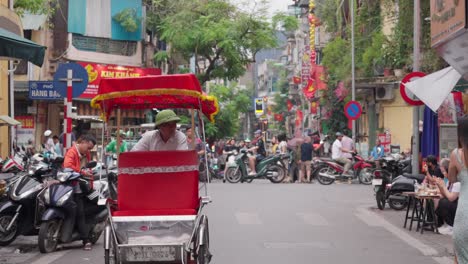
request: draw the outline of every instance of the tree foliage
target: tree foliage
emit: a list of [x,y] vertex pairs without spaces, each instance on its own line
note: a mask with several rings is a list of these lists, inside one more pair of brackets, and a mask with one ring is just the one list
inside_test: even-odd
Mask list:
[[[148,20],[159,36],[164,41],[171,44],[171,53],[180,53],[187,62],[192,55],[197,59],[196,67],[199,80],[203,85],[206,81],[218,78],[223,79],[233,80],[244,74],[247,65],[253,62],[256,53],[262,49],[275,47],[276,41],[273,28],[265,16],[255,12],[247,13],[239,10],[227,0],[197,0],[193,1],[183,0],[177,4],[177,9],[173,5],[161,12],[148,12]],[[152,0],[152,3],[160,5],[163,1]]]
[[234,84],[228,87],[226,86],[217,84],[217,85],[210,86],[210,95],[217,97],[220,104],[220,111],[215,118],[215,123],[205,123],[205,130],[206,134],[209,139],[218,139],[226,137],[230,137],[236,135],[239,130],[239,113],[248,113],[252,104],[251,96],[252,98],[252,90],[241,90]]

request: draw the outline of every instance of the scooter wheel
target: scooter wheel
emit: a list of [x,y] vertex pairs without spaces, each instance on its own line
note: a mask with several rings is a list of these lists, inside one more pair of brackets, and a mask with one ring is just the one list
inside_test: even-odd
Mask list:
[[335,174],[332,172],[334,172],[331,168],[327,166],[323,166],[322,168],[317,169],[316,175],[314,175],[317,180],[318,180],[320,184],[324,185],[328,185],[332,184],[335,180],[335,179],[319,175],[322,174]]
[[406,208],[407,204],[407,202],[406,201],[402,201],[398,200],[389,199],[389,205],[392,209],[397,210],[402,210]]
[[60,225],[58,220],[54,219],[55,220],[50,220],[42,223],[39,230],[38,239],[38,243],[39,249],[41,253],[48,253],[53,252],[56,250],[58,243],[58,237],[54,237],[58,230],[60,230]]
[[[12,243],[16,238],[18,234],[18,227],[16,223],[14,223],[11,228],[9,232],[5,232],[5,233],[0,231],[0,246],[6,246]],[[0,214],[0,226],[2,230],[6,230],[6,228],[10,223],[14,216],[14,215],[13,211],[12,213],[6,213]]]
[[227,169],[226,174],[226,180],[231,183],[237,183],[241,180],[242,176],[241,170],[239,168],[233,167],[231,167]]
[[376,199],[377,205],[380,210],[384,210],[386,201],[384,192],[380,191],[379,190],[376,194]]

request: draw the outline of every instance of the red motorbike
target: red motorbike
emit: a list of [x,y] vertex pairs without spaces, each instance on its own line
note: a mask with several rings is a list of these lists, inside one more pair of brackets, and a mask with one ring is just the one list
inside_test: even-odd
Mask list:
[[314,162],[314,166],[313,175],[320,183],[324,185],[328,185],[332,183],[337,179],[353,179],[358,178],[359,182],[366,185],[370,185],[372,182],[374,166],[368,161],[365,160],[360,156],[356,153],[353,153],[351,171],[350,169],[351,174],[349,176],[345,175],[342,175],[344,171],[344,166],[331,159],[318,159]]

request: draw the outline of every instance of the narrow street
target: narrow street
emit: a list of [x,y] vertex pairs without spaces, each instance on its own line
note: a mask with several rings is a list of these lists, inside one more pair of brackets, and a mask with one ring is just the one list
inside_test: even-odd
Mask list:
[[[213,199],[206,212],[209,216],[211,249],[214,256],[211,263],[233,264],[254,263],[331,263],[377,263],[381,264],[406,263],[420,264],[453,263],[450,237],[426,232],[422,234],[402,228],[404,212],[397,212],[387,208],[383,212],[376,209],[371,186],[340,184],[325,186],[317,184],[271,184],[265,181],[255,181],[250,184],[229,184],[215,183],[210,185],[210,193]],[[36,237],[21,237],[9,247],[0,248],[0,263],[56,264],[103,263],[102,238],[90,253],[82,251],[79,243],[68,245],[56,253],[45,255],[39,253],[36,244]]]

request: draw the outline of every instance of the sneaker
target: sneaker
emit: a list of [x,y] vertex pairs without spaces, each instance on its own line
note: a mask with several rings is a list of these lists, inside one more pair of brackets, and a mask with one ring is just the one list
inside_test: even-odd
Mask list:
[[83,250],[89,251],[92,250],[92,243],[88,242],[86,243],[85,244],[83,248]]
[[453,227],[449,226],[446,227],[448,228],[439,228],[439,233],[444,235],[448,235],[452,236],[453,234]]
[[249,172],[248,176],[254,176],[258,173],[255,172]]

